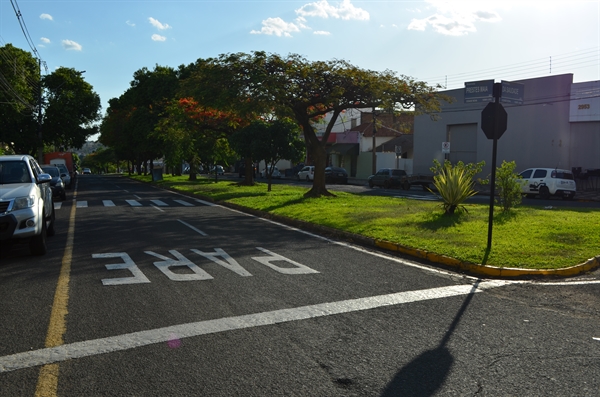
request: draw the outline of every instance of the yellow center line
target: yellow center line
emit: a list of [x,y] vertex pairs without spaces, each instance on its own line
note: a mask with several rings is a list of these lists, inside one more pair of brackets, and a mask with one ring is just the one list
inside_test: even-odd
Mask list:
[[[77,181],[76,183],[73,194],[66,245],[62,260],[62,263],[54,298],[45,345],[46,349],[64,344],[63,336],[66,334],[66,316],[68,312],[69,286],[73,247],[75,222],[77,187]],[[35,393],[35,397],[53,397],[57,396],[59,369],[59,364],[47,364],[41,368]]]

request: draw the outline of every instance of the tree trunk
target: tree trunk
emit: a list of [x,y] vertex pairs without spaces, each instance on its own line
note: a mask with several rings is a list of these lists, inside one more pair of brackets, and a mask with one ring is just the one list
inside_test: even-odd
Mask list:
[[244,180],[242,184],[250,186],[254,185],[254,164],[252,159],[250,158],[245,158],[244,161],[245,172],[244,176]]
[[327,154],[324,145],[316,136],[312,128],[309,123],[308,126],[303,128],[309,128],[312,130],[308,133],[305,132],[305,138],[308,143],[307,147],[314,163],[314,178],[312,187],[303,197],[307,197],[336,196],[327,190],[325,182],[325,173]]

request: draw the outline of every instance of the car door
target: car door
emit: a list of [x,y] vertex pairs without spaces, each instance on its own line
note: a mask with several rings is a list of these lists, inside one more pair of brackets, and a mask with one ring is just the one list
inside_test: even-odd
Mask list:
[[531,183],[531,178],[533,174],[534,169],[527,169],[525,170],[519,174],[522,179],[521,193],[525,194],[534,194],[536,193],[532,192]]
[[383,186],[386,180],[388,179],[389,175],[389,170],[387,169],[381,169],[375,174],[374,181],[374,185],[379,186]]

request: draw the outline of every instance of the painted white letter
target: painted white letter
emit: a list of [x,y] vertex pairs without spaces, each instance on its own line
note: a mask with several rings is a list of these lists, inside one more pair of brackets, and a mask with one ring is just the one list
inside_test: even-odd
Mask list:
[[[236,260],[231,257],[223,250],[219,248],[215,248],[215,253],[203,252],[195,249],[191,249],[191,251],[196,253],[240,275],[245,277],[253,275],[247,271],[242,267],[239,264]],[[225,259],[226,262],[217,258],[219,256]]]
[[110,264],[105,265],[108,270],[121,269],[128,269],[133,275],[133,277],[118,278],[110,279],[101,279],[103,285],[120,285],[127,284],[150,283],[150,281],[137,266],[127,253],[107,253],[103,254],[92,254],[92,258],[115,258],[119,257],[122,258],[124,263]]
[[[165,261],[154,262],[154,265],[170,279],[174,281],[210,280],[208,279],[213,279],[213,277],[193,263],[186,258],[176,250],[170,250],[169,252],[178,259],[172,259],[150,251],[145,251],[145,253],[164,260]],[[194,274],[178,274],[173,272],[168,268],[176,266],[186,266],[192,270]]]
[[[252,259],[261,263],[269,267],[278,272],[291,275],[294,274],[304,274],[319,273],[319,272],[306,266],[286,258],[282,256],[260,247],[255,247],[259,250],[271,256],[259,257],[252,257]],[[292,264],[297,267],[291,268],[286,268],[277,266],[272,263],[270,263],[276,261],[284,261]]]

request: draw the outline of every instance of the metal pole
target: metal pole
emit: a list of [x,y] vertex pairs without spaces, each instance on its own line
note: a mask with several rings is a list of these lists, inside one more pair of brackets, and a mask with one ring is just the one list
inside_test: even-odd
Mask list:
[[[492,165],[490,187],[489,219],[488,226],[488,234],[487,249],[490,250],[492,245],[493,217],[494,211],[495,187],[496,165],[497,159],[498,121],[496,116],[494,122]],[[499,103],[501,92],[501,83],[495,83],[493,92],[494,98],[494,103]]]
[[376,148],[376,135],[377,131],[376,120],[376,116],[375,107],[373,107],[373,113],[372,120],[373,124],[372,149],[372,172],[373,176],[377,171]]
[[43,157],[43,150],[44,148],[42,136],[42,82],[41,63],[41,59],[38,59],[39,65],[39,71],[40,75],[39,79],[38,96],[38,164],[44,164]]

